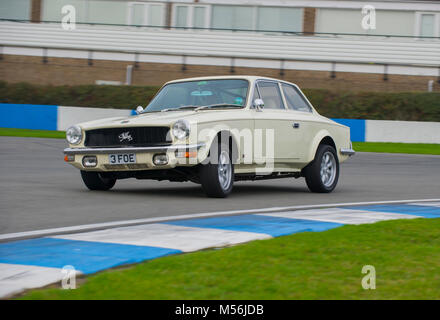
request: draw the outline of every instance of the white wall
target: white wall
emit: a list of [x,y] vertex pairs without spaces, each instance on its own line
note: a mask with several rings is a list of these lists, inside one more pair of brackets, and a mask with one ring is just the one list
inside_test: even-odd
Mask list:
[[[406,0],[398,1],[391,0],[385,1],[368,1],[342,0],[332,0],[334,1],[326,0],[198,0],[202,4],[222,4],[245,5],[259,5],[297,7],[328,8],[361,9],[366,4],[372,5],[379,10],[408,10],[413,11],[417,10],[426,11],[438,11],[439,4],[435,0],[419,1],[415,0],[411,1]],[[187,2],[192,0],[174,0],[171,2]]]
[[[205,21],[211,21],[211,25],[205,25],[208,27],[232,29],[302,31],[303,7],[317,7],[316,28],[317,32],[401,35],[417,35],[417,23],[416,12],[436,12],[440,15],[440,4],[386,1],[378,2],[367,2],[376,8],[377,20],[377,30],[364,31],[360,25],[362,18],[361,9],[367,3],[358,1],[324,1],[254,0],[234,1],[222,0],[210,1],[206,0],[197,3],[198,7],[206,5],[206,11]],[[136,13],[130,12],[129,5],[135,3],[156,3],[147,15],[150,16],[150,22],[132,20],[131,24],[141,24],[158,25],[164,23],[166,0],[159,1],[95,0],[43,0],[43,6],[42,21],[61,21],[61,8],[67,4],[73,5],[77,11],[77,21],[112,24],[128,24],[129,17],[134,15],[143,17],[142,5],[136,5]],[[30,12],[19,9],[2,10],[12,14],[4,14],[12,16],[19,14],[28,17]],[[12,3],[15,8],[21,3],[28,2],[31,0],[0,0],[12,8]],[[171,1],[177,5],[188,4],[196,5],[192,0]],[[173,16],[177,11],[177,7],[173,6]],[[440,22],[436,22],[436,26],[440,26]],[[440,20],[439,16],[436,20]]]
[[0,18],[9,19],[30,20],[31,0],[0,0]]
[[61,21],[62,17],[61,11],[63,6],[67,5],[71,5],[75,7],[76,11],[76,22],[87,22],[87,17],[88,13],[87,8],[87,1],[81,0],[42,0],[42,6],[41,21]]
[[127,13],[128,7],[127,2],[113,1],[89,1],[89,7],[88,20],[96,23],[117,24],[127,24]]
[[[365,142],[385,142],[408,143],[429,143],[440,144],[440,122],[401,121],[377,120],[365,120]],[[72,107],[58,106],[57,130],[64,131],[71,126],[83,122],[113,117],[127,117],[131,115],[131,110],[96,108]]]
[[89,121],[113,117],[126,117],[130,116],[132,110],[113,109],[101,108],[72,107],[62,106],[58,106],[57,127],[57,131],[65,131],[69,127],[76,124]]
[[303,31],[303,8],[293,8],[271,7],[258,7],[257,24],[257,30],[264,30],[295,31]]
[[42,0],[42,12],[41,21],[61,21],[62,15],[61,10],[63,6],[68,5],[74,6],[76,10],[76,22],[90,22],[112,24],[127,24],[127,18],[128,2],[124,1],[114,1],[78,0]]
[[292,31],[301,32],[302,30],[303,18],[303,8],[293,8],[266,6],[237,6],[213,5],[211,10],[212,15],[211,19],[213,28],[233,29],[281,31]]
[[440,122],[429,122],[407,121],[397,121],[375,120],[367,120],[366,125],[365,140],[368,142],[389,142],[412,143],[433,143],[440,144]]
[[376,30],[364,30],[361,25],[363,17],[361,10],[343,9],[318,9],[316,20],[316,32],[337,33],[373,34],[390,35],[399,35],[414,36],[415,13],[410,11],[394,11],[376,10]]

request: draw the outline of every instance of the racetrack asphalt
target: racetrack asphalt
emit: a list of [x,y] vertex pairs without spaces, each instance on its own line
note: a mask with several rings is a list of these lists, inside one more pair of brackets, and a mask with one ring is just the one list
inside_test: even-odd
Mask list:
[[315,194],[308,191],[304,179],[285,179],[236,183],[232,194],[227,199],[214,199],[206,198],[200,186],[192,183],[164,182],[131,179],[118,181],[112,191],[102,192],[93,192],[86,189],[81,180],[79,171],[64,162],[62,150],[67,146],[65,140],[51,139],[8,137],[0,137],[0,234],[123,220],[170,216],[195,213],[288,206],[353,202],[440,198],[440,156],[367,153],[359,153],[342,164],[339,183],[335,191],[329,194]]

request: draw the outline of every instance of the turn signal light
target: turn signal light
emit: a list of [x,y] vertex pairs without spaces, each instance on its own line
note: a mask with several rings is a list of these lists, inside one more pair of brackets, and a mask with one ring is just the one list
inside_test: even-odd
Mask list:
[[71,162],[75,160],[75,156],[73,155],[65,155],[64,160],[66,162]]
[[195,151],[176,151],[176,157],[181,158],[196,158],[197,156],[197,152]]

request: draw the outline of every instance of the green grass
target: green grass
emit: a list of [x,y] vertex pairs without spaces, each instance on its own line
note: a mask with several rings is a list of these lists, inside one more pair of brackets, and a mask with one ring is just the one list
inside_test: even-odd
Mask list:
[[387,143],[365,142],[353,142],[353,147],[355,151],[360,152],[373,152],[396,153],[419,154],[425,154],[440,155],[440,144],[430,144],[408,143]]
[[[268,240],[262,240],[219,250],[208,250],[165,257],[124,268],[106,271],[85,278],[77,290],[61,290],[58,285],[54,288],[32,291],[20,298],[29,299],[440,299],[440,219],[416,219],[410,220],[388,221],[357,226],[346,226],[318,233],[301,233]],[[376,290],[364,290],[361,285],[363,275],[361,271],[364,265],[374,265],[377,276]]]
[[27,137],[52,138],[56,138],[60,139],[65,138],[65,131],[38,130],[24,129],[6,128],[0,128],[0,136],[6,136]]

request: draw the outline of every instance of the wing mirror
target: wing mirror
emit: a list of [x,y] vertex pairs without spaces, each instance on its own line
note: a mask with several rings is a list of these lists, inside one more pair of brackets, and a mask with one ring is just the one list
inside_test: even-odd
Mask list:
[[136,110],[136,114],[140,114],[141,113],[145,110],[144,109],[142,106],[137,106],[135,112]]
[[254,106],[257,111],[262,111],[264,107],[264,101],[261,99],[255,99],[254,102]]

